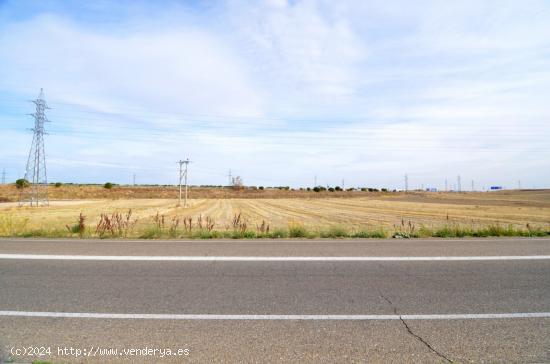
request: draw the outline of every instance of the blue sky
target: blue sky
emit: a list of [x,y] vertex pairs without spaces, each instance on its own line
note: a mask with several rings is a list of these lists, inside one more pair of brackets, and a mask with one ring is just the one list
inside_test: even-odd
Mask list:
[[46,145],[49,181],[130,183],[135,172],[138,183],[176,183],[178,159],[191,158],[190,181],[195,184],[226,184],[228,169],[251,185],[312,186],[316,174],[319,184],[358,186],[401,188],[407,172],[411,187],[453,185],[459,173],[465,190],[474,179],[477,189],[494,185],[534,187],[550,187],[550,3],[546,1],[294,1],[275,0],[262,2],[142,1],[0,1],[0,169],[5,167],[9,181],[22,176],[31,139],[31,103],[43,86],[50,108]]

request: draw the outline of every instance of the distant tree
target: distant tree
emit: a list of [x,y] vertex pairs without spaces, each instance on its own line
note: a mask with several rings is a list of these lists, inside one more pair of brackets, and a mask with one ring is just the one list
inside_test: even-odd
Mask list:
[[388,189],[386,188],[382,188],[381,191],[384,192],[388,192]]
[[107,182],[102,186],[106,189],[112,189],[114,185],[114,184],[110,182]]
[[60,182],[57,182],[53,185],[57,188],[62,186],[62,183]]
[[328,190],[330,192],[334,192],[335,190],[335,188],[331,187],[329,187]]
[[264,190],[264,186],[259,186],[260,191],[261,190]]
[[322,191],[321,190],[321,188],[317,186],[313,188],[313,191],[318,192]]
[[311,188],[309,187],[306,188],[307,191],[311,191]]
[[337,186],[333,189],[336,191],[342,191],[342,188],[339,186]]
[[25,179],[17,179],[15,183],[16,187],[16,188],[21,189],[25,188],[30,186],[30,182]]

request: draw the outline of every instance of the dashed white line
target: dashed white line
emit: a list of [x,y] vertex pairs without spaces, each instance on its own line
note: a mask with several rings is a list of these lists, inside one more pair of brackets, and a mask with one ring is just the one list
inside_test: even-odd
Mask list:
[[164,320],[401,320],[464,320],[487,319],[514,319],[537,318],[550,318],[550,312],[514,313],[495,313],[473,314],[429,314],[377,315],[278,315],[270,315],[240,314],[236,315],[226,314],[133,314],[111,313],[86,313],[64,312],[45,312],[23,311],[0,311],[0,317],[27,317],[50,318],[78,318],[101,319],[141,319]]
[[364,261],[497,261],[520,260],[550,260],[550,255],[498,256],[340,256],[342,257],[334,256],[109,256],[87,255],[51,255],[29,254],[0,254],[0,259],[31,260],[77,260],[100,261],[218,261],[241,262],[267,262],[271,261],[276,262],[296,261],[301,262],[340,262],[349,261],[353,262]]

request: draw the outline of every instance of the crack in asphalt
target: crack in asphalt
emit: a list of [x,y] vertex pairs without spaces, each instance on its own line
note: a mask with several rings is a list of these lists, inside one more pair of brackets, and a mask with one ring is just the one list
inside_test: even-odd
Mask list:
[[425,340],[420,336],[412,331],[411,329],[402,317],[401,314],[398,313],[397,309],[389,299],[382,294],[380,294],[380,297],[386,301],[392,308],[394,312],[395,315],[398,315],[401,322],[404,326],[409,334],[415,338],[423,344],[433,352],[440,357],[450,363],[454,363],[454,362],[443,354],[438,351]]

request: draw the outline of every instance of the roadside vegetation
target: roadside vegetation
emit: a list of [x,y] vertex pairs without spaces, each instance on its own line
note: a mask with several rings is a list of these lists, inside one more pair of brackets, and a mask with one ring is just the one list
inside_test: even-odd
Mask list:
[[223,238],[238,239],[269,239],[292,238],[308,239],[319,238],[343,239],[364,238],[425,238],[429,237],[446,238],[485,237],[539,237],[550,236],[550,228],[532,227],[529,223],[522,227],[510,225],[491,224],[484,226],[467,225],[454,223],[446,223],[439,226],[418,226],[411,221],[403,220],[392,228],[351,228],[336,224],[324,229],[310,228],[298,222],[290,222],[284,227],[272,227],[268,221],[263,220],[259,223],[254,224],[241,213],[234,214],[230,224],[220,225],[211,216],[168,216],[159,213],[142,221],[134,217],[131,209],[125,212],[102,213],[98,221],[90,222],[84,214],[80,213],[71,224],[66,224],[64,229],[60,228],[32,228],[28,226],[28,219],[14,217],[10,215],[0,215],[0,236],[7,237],[91,238],[110,239],[138,238],[143,239],[211,239]]

